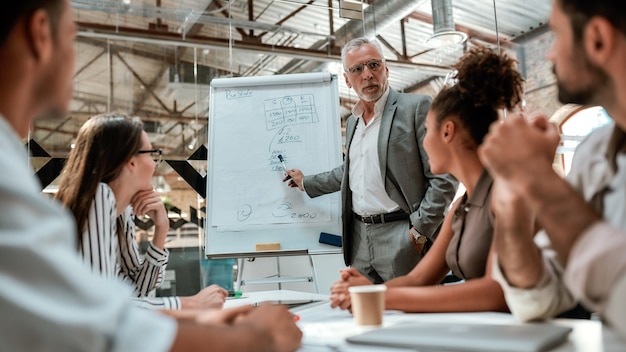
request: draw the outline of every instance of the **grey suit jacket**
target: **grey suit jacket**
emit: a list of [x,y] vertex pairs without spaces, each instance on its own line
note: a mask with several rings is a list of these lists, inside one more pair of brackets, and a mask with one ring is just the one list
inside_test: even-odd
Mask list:
[[[409,213],[411,222],[420,233],[434,240],[437,235],[446,211],[456,192],[457,182],[451,175],[433,175],[430,171],[427,156],[422,144],[425,134],[424,124],[431,100],[428,96],[396,92],[390,89],[382,117],[378,140],[378,153],[381,171],[387,193],[405,212]],[[346,157],[343,164],[330,171],[305,177],[303,182],[307,193],[311,198],[341,190],[342,196],[343,252],[346,265],[350,265],[352,246],[351,228],[353,219],[352,212],[352,196],[349,185],[349,157]],[[346,127],[346,155],[349,155],[350,144],[358,122],[354,115],[349,117]]]

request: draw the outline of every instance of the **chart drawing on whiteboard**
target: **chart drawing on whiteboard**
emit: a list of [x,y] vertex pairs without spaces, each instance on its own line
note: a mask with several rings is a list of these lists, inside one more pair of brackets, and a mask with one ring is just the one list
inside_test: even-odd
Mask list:
[[305,94],[297,96],[285,96],[281,98],[268,99],[264,101],[265,114],[267,125],[267,129],[271,130],[285,126],[304,123],[311,123],[319,121],[316,113],[314,96],[310,94]]

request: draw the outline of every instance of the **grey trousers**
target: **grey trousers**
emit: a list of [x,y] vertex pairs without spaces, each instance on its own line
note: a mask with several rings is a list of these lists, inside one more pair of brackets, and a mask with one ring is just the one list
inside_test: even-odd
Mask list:
[[399,276],[405,275],[413,269],[423,256],[415,251],[408,233],[410,226],[409,220],[398,221],[381,224],[367,224],[354,219],[352,232],[353,240],[353,247],[351,265],[374,283],[382,283]]

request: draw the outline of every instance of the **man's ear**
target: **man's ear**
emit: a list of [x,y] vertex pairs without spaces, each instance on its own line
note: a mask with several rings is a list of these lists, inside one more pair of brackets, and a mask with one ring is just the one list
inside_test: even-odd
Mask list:
[[588,22],[583,33],[583,44],[588,57],[593,64],[603,67],[611,57],[614,52],[618,33],[614,26],[606,19],[601,17],[596,16],[591,18]]
[[50,19],[48,14],[44,9],[39,9],[26,19],[26,34],[29,45],[35,60],[42,62],[47,62],[51,58],[53,50],[53,38]]
[[352,86],[348,78],[348,77],[347,73],[344,72],[343,74],[347,87],[351,89],[352,87]]

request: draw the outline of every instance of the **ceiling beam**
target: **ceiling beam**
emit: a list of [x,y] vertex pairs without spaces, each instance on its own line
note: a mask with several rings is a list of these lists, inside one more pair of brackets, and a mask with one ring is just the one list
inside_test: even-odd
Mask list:
[[173,113],[170,109],[159,97],[153,90],[150,90],[150,84],[146,83],[141,77],[123,58],[119,53],[116,53],[116,56],[129,71],[144,87],[153,97],[162,108],[169,113]]
[[[33,131],[46,131],[55,134],[65,134],[69,135],[76,136],[78,132],[77,130],[65,130],[58,127],[53,128],[44,126],[38,126],[36,123],[33,127]],[[68,120],[70,119],[69,117]]]
[[[221,11],[225,18],[231,18],[231,15],[227,9],[227,8],[224,7],[220,0],[213,0],[217,5],[219,7],[223,9]],[[237,32],[243,37],[248,37],[248,35],[245,31],[245,30],[240,27],[236,27]]]
[[[297,9],[292,12],[274,24],[277,25],[282,25],[282,24],[296,15],[300,12],[308,7],[308,5],[312,4],[315,0],[309,0],[308,3],[304,4]],[[265,36],[268,32],[269,31],[266,31],[258,35],[261,37]]]
[[90,45],[103,48],[106,52],[107,48],[107,44],[109,44],[111,49],[121,53],[125,53],[147,59],[164,62],[164,63],[172,65],[175,63],[175,59],[174,50],[168,51],[167,53],[157,54],[153,51],[140,49],[134,46],[133,47],[129,47],[113,43],[108,43],[107,38],[93,38],[84,36],[80,36],[75,39],[78,43]]
[[[153,115],[149,116],[141,115],[136,115],[143,121],[173,122],[178,122],[187,124],[196,122],[202,125],[208,125],[208,118],[200,118],[179,116],[159,115]],[[87,112],[77,111],[73,111],[68,113],[69,118],[84,122],[95,115]]]
[[[138,116],[143,120],[148,121],[174,121],[188,123],[196,120],[196,116],[182,116],[183,110],[169,115],[165,114],[161,111],[155,111],[143,109],[132,114]],[[93,94],[87,94],[80,92],[74,92],[73,101],[83,102],[86,104],[94,106],[106,106],[106,102],[107,98],[105,96]],[[80,120],[85,121],[96,114],[88,111],[74,110],[67,114],[72,117],[80,117]],[[114,105],[112,111],[124,111],[124,107]],[[207,119],[199,118],[199,122],[203,124],[207,124]],[[192,105],[186,107],[184,111],[192,106]]]
[[407,58],[399,52],[388,42],[380,35],[377,35],[376,38],[379,41],[386,47],[400,60]]
[[50,129],[49,133],[45,136],[39,139],[38,142],[41,143],[45,142],[46,140],[60,130],[63,125],[64,125],[71,120],[71,117],[67,117],[57,125],[57,127]]
[[[184,45],[202,48],[227,50],[232,48],[228,39],[211,37],[197,35],[181,38],[178,34],[162,32],[157,33],[140,29],[121,27],[90,23],[78,22],[79,31],[78,37],[96,38],[149,43],[160,45]],[[310,49],[278,46],[259,43],[249,43],[242,41],[233,41],[232,46],[233,50],[269,55],[283,56],[307,60],[330,62],[341,62],[339,50],[330,52]],[[416,69],[429,74],[440,76],[445,76],[449,71],[450,67],[426,63],[418,63],[405,61],[387,60],[388,66]]]
[[96,61],[101,57],[107,52],[107,49],[105,47],[100,53],[96,55],[88,62],[75,72],[74,77],[75,78],[86,69],[89,67]]

